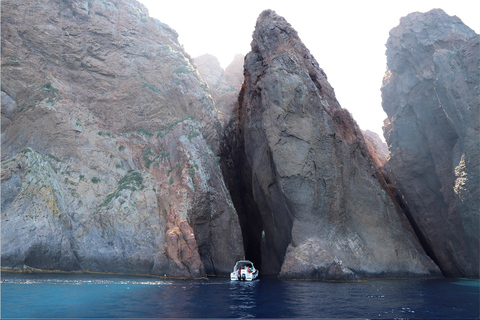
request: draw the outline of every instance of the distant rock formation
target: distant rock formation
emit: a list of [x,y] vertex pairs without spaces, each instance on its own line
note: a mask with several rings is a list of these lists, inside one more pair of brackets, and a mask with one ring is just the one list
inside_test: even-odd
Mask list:
[[396,184],[408,210],[411,221],[430,256],[435,260],[446,276],[461,277],[479,277],[480,175],[480,37],[458,18],[449,16],[442,10],[437,9],[424,13],[413,13],[401,19],[399,26],[391,30],[387,45],[387,72],[384,78],[382,89],[383,108],[388,116],[384,130],[391,154],[388,166],[392,183]]
[[241,54],[236,54],[233,61],[225,68],[225,75],[227,80],[230,85],[239,90],[240,90],[241,87],[244,79],[243,71],[244,63],[244,56]]
[[64,270],[132,273],[187,277],[202,277],[208,274],[227,274],[237,260],[244,257],[242,236],[237,215],[219,167],[219,146],[221,130],[211,92],[178,42],[176,31],[148,15],[147,9],[138,1],[68,0],[2,1],[2,137],[1,208],[2,268]]
[[263,274],[277,274],[285,278],[353,279],[368,276],[436,276],[442,273],[424,252],[402,213],[395,205],[383,179],[368,150],[363,135],[348,111],[340,107],[325,74],[288,22],[273,11],[265,10],[258,18],[251,45],[252,50],[245,58],[245,78],[239,98],[239,113],[233,135],[228,138],[232,143],[233,164],[230,169],[236,170],[236,186],[231,185],[232,197],[238,210],[244,237],[246,256],[258,263]]
[[[220,65],[220,63],[217,58],[209,54],[205,54],[194,59],[195,63],[201,76],[208,85],[212,94],[212,96],[215,101],[217,109],[220,112],[219,119],[223,127],[228,124],[228,123],[234,116],[235,111],[241,84],[237,87],[234,87],[228,80],[224,71]],[[231,67],[230,70],[232,76],[238,76],[239,73],[243,79],[243,59],[241,66]],[[236,61],[234,60],[230,66]]]
[[376,165],[381,169],[387,161],[389,156],[389,152],[388,147],[385,142],[381,140],[380,136],[376,133],[370,130],[362,131],[364,136],[367,147],[374,160]]

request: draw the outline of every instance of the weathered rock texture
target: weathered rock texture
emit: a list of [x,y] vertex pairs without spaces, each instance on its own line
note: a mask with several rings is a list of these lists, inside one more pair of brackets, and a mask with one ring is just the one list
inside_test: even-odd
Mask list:
[[1,206],[2,268],[26,268],[135,273],[192,277],[228,273],[237,259],[243,258],[242,237],[238,219],[220,170],[218,153],[221,127],[210,91],[179,44],[174,30],[149,16],[145,7],[137,1],[70,0],[12,1],[1,1],[2,19],[2,147]]
[[242,151],[235,158],[240,191],[232,191],[232,199],[236,202],[243,230],[247,258],[261,262],[261,271],[265,274],[276,274],[288,278],[351,279],[366,276],[426,276],[439,275],[440,271],[424,252],[401,212],[396,207],[377,168],[368,151],[362,133],[348,111],[341,108],[323,71],[288,22],[271,10],[266,10],[258,18],[251,45],[252,50],[245,58],[245,78],[239,98],[238,141],[234,141]]
[[[229,82],[224,71],[221,66],[217,58],[209,54],[205,54],[194,59],[199,73],[209,87],[216,104],[217,109],[219,113],[219,119],[224,128],[234,116],[238,99],[238,94],[240,90],[241,83],[235,87]],[[237,60],[234,60],[230,66],[230,74],[238,77],[238,73],[243,79],[243,61],[241,66],[234,64]]]
[[401,19],[399,26],[391,30],[387,45],[388,70],[385,76],[382,89],[383,107],[388,116],[384,130],[391,154],[388,163],[391,180],[395,182],[410,214],[410,218],[430,255],[438,264],[445,275],[479,277],[479,230],[480,190],[479,185],[480,169],[480,88],[480,37],[456,17],[449,16],[439,8],[426,13],[413,13]]

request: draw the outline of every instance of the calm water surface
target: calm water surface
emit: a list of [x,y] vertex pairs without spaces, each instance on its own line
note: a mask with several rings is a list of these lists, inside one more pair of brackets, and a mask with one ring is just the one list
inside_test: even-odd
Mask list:
[[284,281],[272,278],[261,278],[252,282],[232,282],[226,278],[211,278],[207,280],[167,280],[145,277],[83,274],[24,274],[1,273],[1,318],[286,318],[418,318],[478,319],[480,315],[479,308],[480,281],[464,279],[419,279],[397,280],[371,280],[353,283],[335,283],[315,281]]

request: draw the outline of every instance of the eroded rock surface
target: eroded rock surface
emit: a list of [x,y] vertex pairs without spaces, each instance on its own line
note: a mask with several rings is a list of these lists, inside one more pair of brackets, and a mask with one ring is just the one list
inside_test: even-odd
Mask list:
[[479,186],[480,150],[480,88],[480,37],[458,18],[449,16],[439,8],[426,13],[413,13],[401,19],[399,26],[391,30],[387,45],[387,69],[382,88],[383,107],[388,116],[384,130],[391,154],[388,163],[391,178],[398,188],[410,213],[410,218],[429,253],[447,276],[462,277],[479,277],[479,242],[480,190]]
[[189,277],[229,273],[236,260],[243,258],[242,237],[237,216],[220,170],[218,153],[221,129],[214,101],[207,86],[178,42],[176,31],[149,16],[147,9],[137,1],[70,0],[7,1],[2,1],[2,268],[18,269],[48,269],[135,273]]
[[244,188],[241,196],[232,196],[235,202],[240,201],[239,212],[246,243],[256,243],[260,249],[246,247],[246,256],[261,262],[261,271],[265,274],[278,274],[286,278],[353,279],[364,276],[426,276],[439,275],[440,271],[423,251],[400,211],[395,206],[378,169],[367,150],[363,135],[348,111],[340,107],[325,74],[288,22],[271,10],[266,10],[258,18],[251,45],[252,49],[245,59],[245,78],[239,100],[238,143],[243,150],[243,155],[238,155],[235,166]]

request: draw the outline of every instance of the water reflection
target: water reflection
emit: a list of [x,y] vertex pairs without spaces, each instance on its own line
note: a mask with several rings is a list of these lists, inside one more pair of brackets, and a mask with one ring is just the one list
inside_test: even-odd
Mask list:
[[258,293],[258,288],[259,280],[255,280],[250,282],[244,281],[231,281],[229,287],[229,299],[230,297],[229,306],[229,313],[232,317],[243,318],[256,318],[256,309],[259,292]]
[[148,313],[140,315],[144,317],[177,318],[213,318],[224,317],[229,311],[229,297],[225,293],[225,280],[220,281],[200,280],[177,280],[173,284],[148,287],[136,292],[136,296],[143,299],[142,303],[145,307],[144,311]]
[[275,278],[263,277],[252,282],[230,282],[230,303],[231,303],[229,316],[241,318],[294,318],[298,317],[295,304],[290,303],[289,293],[287,289],[289,282],[285,281],[280,281]]

